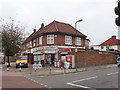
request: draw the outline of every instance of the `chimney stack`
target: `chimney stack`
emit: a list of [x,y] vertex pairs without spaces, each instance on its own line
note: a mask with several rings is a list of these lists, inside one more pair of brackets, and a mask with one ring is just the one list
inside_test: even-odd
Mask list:
[[117,39],[116,38],[115,34],[114,36],[111,37],[113,38]]
[[43,24],[42,22],[40,30],[41,29],[44,27],[44,22]]
[[34,29],[34,32],[36,32],[36,29]]

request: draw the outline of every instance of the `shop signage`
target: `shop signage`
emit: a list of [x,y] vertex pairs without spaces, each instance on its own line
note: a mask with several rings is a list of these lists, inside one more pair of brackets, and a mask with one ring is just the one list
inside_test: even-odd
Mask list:
[[38,44],[37,47],[39,47],[44,46],[42,44]]
[[41,54],[42,53],[46,52],[44,50],[40,50]]
[[45,53],[57,53],[57,50],[55,49],[47,49],[46,48]]
[[37,50],[43,50],[45,48],[43,47],[38,47]]
[[59,54],[68,54],[68,52],[62,52]]
[[55,53],[55,50],[50,49],[46,49],[45,52],[46,53]]
[[67,62],[71,63],[72,61],[72,56],[66,56],[66,62]]
[[71,52],[71,49],[69,48],[65,48],[67,49],[60,49],[59,52]]

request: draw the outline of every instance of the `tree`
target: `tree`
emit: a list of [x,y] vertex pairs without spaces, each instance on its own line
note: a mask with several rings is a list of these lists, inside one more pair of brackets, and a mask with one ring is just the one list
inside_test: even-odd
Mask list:
[[14,22],[14,21],[13,19],[11,23],[2,23],[2,25],[0,25],[0,29],[2,34],[2,45],[3,51],[8,58],[8,66],[10,66],[10,63],[9,56],[14,56],[21,48],[21,46],[25,38],[25,36],[23,32],[23,30],[26,28],[19,25],[15,25]]

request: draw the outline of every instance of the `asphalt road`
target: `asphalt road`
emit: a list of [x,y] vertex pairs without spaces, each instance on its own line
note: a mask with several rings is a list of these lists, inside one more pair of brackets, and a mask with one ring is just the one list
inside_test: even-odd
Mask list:
[[119,69],[116,67],[112,68],[110,68],[98,70],[90,71],[76,73],[61,75],[52,76],[44,77],[35,76],[33,77],[34,76],[29,76],[29,78],[32,78],[30,79],[37,81],[35,82],[41,83],[45,85],[49,88],[76,88],[89,89],[87,90],[92,89],[92,90],[95,89],[99,89],[103,88],[107,89],[109,88],[111,90],[118,90],[117,87],[118,89],[118,85],[120,78],[119,76],[120,68]]

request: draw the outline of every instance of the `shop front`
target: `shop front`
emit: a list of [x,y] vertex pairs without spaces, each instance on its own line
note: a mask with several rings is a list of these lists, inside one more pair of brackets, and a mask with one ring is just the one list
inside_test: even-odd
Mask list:
[[53,67],[56,61],[58,61],[58,49],[56,48],[49,48],[45,49],[45,55],[47,63],[48,64],[52,65]]
[[55,61],[58,60],[58,49],[57,48],[47,47],[37,47],[33,49],[34,61],[34,63],[39,63],[40,61],[43,66],[44,66],[48,64],[49,66],[49,64],[54,66]]
[[45,67],[45,61],[44,63],[45,57],[43,47],[37,47],[33,49],[34,61],[34,63],[39,64],[37,63],[41,63],[43,67],[44,65]]

